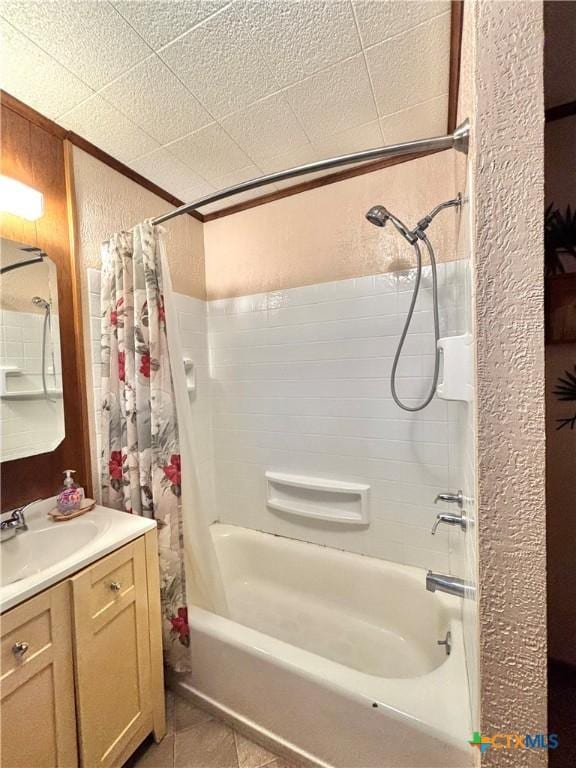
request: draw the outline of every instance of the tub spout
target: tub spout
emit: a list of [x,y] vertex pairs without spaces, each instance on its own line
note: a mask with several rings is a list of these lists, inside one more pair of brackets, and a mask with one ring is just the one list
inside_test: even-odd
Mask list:
[[456,577],[434,573],[429,569],[426,578],[426,589],[431,592],[440,591],[463,598],[470,599],[474,599],[476,594],[476,589],[474,585],[462,579]]

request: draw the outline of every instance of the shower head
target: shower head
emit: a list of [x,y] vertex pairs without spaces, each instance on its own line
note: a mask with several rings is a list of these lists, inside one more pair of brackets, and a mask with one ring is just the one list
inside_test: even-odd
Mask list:
[[375,205],[369,209],[369,210],[366,214],[366,219],[371,223],[376,226],[380,227],[384,227],[390,216],[386,208],[380,205]]
[[416,235],[412,232],[396,217],[391,213],[382,205],[374,205],[366,214],[366,218],[369,222],[378,227],[384,227],[389,220],[393,223],[396,228],[409,243],[413,245],[418,239]]
[[38,296],[34,296],[32,300],[33,305],[38,306],[44,309],[45,310],[49,310],[50,308],[50,302]]

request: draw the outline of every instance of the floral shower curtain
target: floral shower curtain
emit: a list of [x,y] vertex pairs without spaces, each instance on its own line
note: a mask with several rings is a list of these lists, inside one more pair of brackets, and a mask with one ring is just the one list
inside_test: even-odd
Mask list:
[[176,671],[187,671],[189,635],[186,604],[182,523],[180,504],[181,484],[179,439],[166,329],[158,230],[148,221],[129,231],[113,235],[102,247],[102,282],[101,295],[102,325],[102,448],[101,479],[103,504],[154,519],[158,526],[165,661]]

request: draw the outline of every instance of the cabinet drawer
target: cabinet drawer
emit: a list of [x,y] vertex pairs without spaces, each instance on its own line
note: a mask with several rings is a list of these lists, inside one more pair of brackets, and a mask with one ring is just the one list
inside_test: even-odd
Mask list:
[[3,684],[15,685],[27,675],[27,669],[30,664],[36,665],[43,663],[42,657],[50,652],[52,643],[52,623],[53,619],[49,597],[44,595],[27,603],[23,608],[14,609],[14,613],[10,612],[2,618],[4,630],[1,642],[1,660],[2,680]]
[[90,600],[90,609],[92,620],[106,620],[106,613],[110,611],[130,597],[135,587],[135,581],[133,548],[129,545],[118,552],[106,558],[95,566],[91,573]]

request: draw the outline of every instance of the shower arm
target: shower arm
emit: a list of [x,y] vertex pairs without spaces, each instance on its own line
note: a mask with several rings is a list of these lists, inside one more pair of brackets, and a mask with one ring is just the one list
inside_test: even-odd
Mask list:
[[[194,202],[185,204],[152,220],[152,224],[156,225],[164,223],[180,215],[193,212],[202,207],[225,199],[239,193],[253,190],[263,186],[301,176],[347,165],[358,164],[372,160],[410,155],[416,153],[427,153],[449,149],[453,149],[467,154],[469,145],[470,125],[467,118],[451,134],[365,150],[360,152],[338,156],[266,175],[232,186],[203,197]],[[436,208],[430,216],[436,215]]]
[[425,231],[438,213],[447,208],[454,207],[458,207],[462,205],[462,195],[459,193],[457,197],[439,204],[428,214],[418,222],[412,234],[416,235],[419,239],[424,239],[424,233]]

